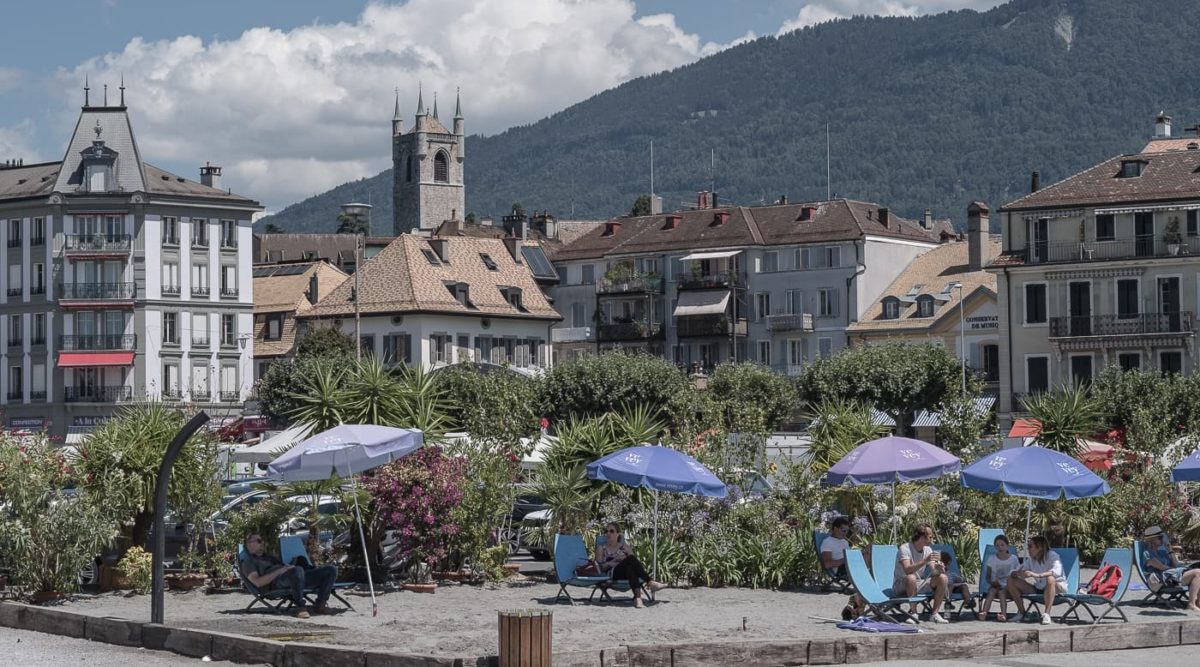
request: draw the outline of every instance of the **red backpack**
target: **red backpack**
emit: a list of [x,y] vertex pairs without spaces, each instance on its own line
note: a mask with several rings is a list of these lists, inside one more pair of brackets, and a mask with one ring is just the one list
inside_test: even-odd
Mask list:
[[1122,578],[1123,574],[1120,568],[1115,565],[1110,564],[1102,567],[1093,577],[1090,581],[1087,588],[1087,594],[1102,597],[1110,600],[1116,591]]

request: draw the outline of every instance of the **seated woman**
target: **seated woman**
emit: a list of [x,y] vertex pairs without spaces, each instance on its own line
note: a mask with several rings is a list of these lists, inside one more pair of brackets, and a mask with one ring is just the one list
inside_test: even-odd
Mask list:
[[608,523],[606,527],[604,541],[597,547],[595,560],[601,572],[612,576],[614,580],[626,580],[634,596],[635,607],[640,608],[644,607],[642,596],[643,583],[652,592],[660,590],[666,586],[653,580],[628,545],[622,538],[620,530],[616,523]]
[[1067,592],[1066,578],[1061,560],[1055,552],[1050,550],[1044,536],[1035,536],[1029,540],[1028,549],[1029,555],[1019,567],[1010,574],[1008,581],[1008,594],[1015,601],[1020,616],[1027,622],[1037,620],[1033,612],[1026,613],[1023,595],[1040,593],[1044,593],[1044,608],[1041,618],[1041,625],[1048,625],[1052,623],[1050,612],[1057,594]]
[[1166,543],[1166,535],[1160,526],[1151,526],[1143,532],[1144,547],[1142,557],[1142,561],[1147,571],[1147,585],[1152,590],[1157,591],[1164,586],[1172,587],[1181,585],[1185,568],[1180,566],[1177,556]]

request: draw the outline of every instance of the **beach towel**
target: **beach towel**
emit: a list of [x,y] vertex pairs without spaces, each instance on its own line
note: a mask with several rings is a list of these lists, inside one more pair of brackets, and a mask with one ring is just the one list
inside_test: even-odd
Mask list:
[[875,620],[864,616],[848,622],[838,623],[837,628],[872,633],[916,633],[921,630],[917,627],[889,622]]

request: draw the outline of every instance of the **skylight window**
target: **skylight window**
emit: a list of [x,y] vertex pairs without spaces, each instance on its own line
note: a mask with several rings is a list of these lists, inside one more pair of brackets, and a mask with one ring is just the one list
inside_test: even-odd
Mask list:
[[486,267],[491,271],[498,271],[498,265],[489,255],[485,253],[480,253],[480,257]]
[[421,251],[423,255],[430,264],[434,266],[440,266],[441,263],[435,253],[430,249],[422,249]]

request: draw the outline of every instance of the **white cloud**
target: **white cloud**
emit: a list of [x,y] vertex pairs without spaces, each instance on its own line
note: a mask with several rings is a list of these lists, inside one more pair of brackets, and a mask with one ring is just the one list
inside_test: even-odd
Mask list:
[[863,15],[874,16],[915,16],[967,8],[979,10],[986,10],[1001,4],[1003,0],[916,0],[909,2],[898,0],[817,0],[802,7],[797,16],[783,24],[776,34],[781,35],[794,30],[840,18]]
[[20,69],[0,66],[0,93],[4,93],[15,89],[23,83],[25,79],[25,72]]
[[0,161],[12,159],[23,159],[27,165],[44,159],[34,147],[32,139],[35,126],[31,119],[26,118],[14,125],[0,126]]

